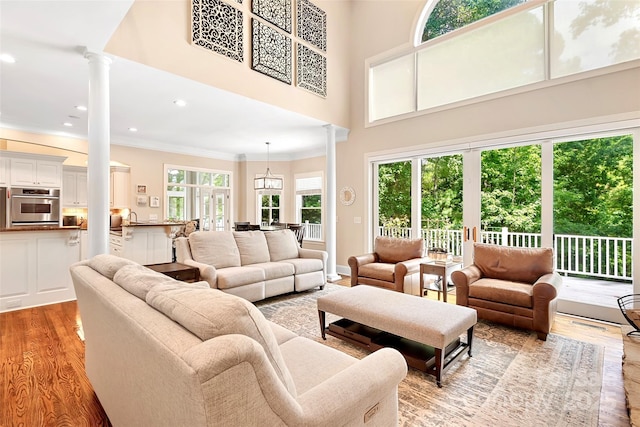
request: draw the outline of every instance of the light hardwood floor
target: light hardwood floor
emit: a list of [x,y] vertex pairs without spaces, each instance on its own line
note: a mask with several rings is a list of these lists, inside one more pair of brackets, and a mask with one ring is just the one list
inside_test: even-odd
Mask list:
[[[84,372],[84,345],[82,339],[82,326],[76,302],[73,301],[0,314],[0,426],[110,426],[109,422]],[[605,346],[605,355],[600,410],[600,426],[628,426],[629,422],[626,414],[621,369],[622,341],[619,326],[561,315],[556,318],[552,333]],[[449,295],[448,303],[455,303],[455,296]],[[343,279],[338,284],[349,286],[347,279]],[[436,292],[430,292],[428,298],[436,298]]]

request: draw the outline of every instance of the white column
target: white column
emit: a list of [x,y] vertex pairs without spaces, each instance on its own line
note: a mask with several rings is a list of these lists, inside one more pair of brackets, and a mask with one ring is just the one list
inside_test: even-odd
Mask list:
[[111,60],[103,54],[86,51],[85,56],[89,63],[89,87],[88,120],[88,227],[89,257],[109,253],[109,221],[110,207],[109,203],[110,169],[110,122],[109,79],[109,67]]
[[325,212],[325,233],[326,251],[328,252],[327,269],[327,281],[336,281],[341,279],[336,270],[336,221],[337,217],[336,210],[336,131],[334,125],[326,125],[327,136],[326,151],[326,168],[327,186],[325,194],[326,205]]

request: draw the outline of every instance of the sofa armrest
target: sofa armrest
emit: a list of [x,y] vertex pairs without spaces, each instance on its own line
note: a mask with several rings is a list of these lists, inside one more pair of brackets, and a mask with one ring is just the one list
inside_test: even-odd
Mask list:
[[482,277],[482,274],[478,267],[473,264],[460,270],[454,271],[451,275],[452,282],[454,283],[456,290],[456,305],[468,306],[469,285],[470,285]]
[[[302,425],[354,425],[363,423],[364,414],[385,397],[397,390],[398,385],[405,377],[407,373],[407,364],[399,352],[390,348],[383,348],[369,355],[319,384],[298,397],[297,401],[301,405],[304,419]],[[380,419],[373,425],[383,425]],[[385,425],[393,424],[389,422]]]
[[562,278],[557,272],[553,272],[544,275],[537,280],[533,285],[533,292],[534,298],[543,298],[550,301],[556,297],[562,285]]
[[211,265],[198,262],[192,259],[185,259],[179,262],[183,264],[199,268],[200,275],[200,279],[208,282],[211,288],[217,288],[217,272],[215,267]]
[[323,265],[326,265],[328,257],[327,251],[320,250],[310,249],[300,247],[298,250],[298,254],[299,258],[309,258],[320,259],[323,263]]
[[558,292],[562,284],[562,277],[556,272],[543,275],[533,285],[533,329],[537,332],[540,339],[545,340],[548,333],[551,329],[555,316],[557,308],[557,304],[553,301],[558,296]]
[[365,254],[356,256],[352,256],[348,258],[348,263],[350,267],[351,273],[351,287],[358,285],[358,270],[360,266],[371,263],[377,262],[377,255],[374,253]]
[[396,263],[395,270],[396,274],[403,273],[403,276],[409,274],[417,273],[420,269],[420,265],[429,261],[428,256],[423,258],[416,258]]

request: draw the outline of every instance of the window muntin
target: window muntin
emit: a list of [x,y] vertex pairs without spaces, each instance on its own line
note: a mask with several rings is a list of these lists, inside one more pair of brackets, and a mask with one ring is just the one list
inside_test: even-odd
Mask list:
[[281,208],[280,203],[281,193],[272,191],[267,193],[259,192],[258,196],[260,199],[260,216],[262,225],[268,225],[281,222]]

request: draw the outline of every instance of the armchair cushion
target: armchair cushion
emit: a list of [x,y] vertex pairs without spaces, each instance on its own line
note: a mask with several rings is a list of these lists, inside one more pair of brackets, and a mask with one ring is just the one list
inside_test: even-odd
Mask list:
[[474,263],[481,272],[483,277],[533,284],[542,276],[554,272],[553,257],[553,248],[518,248],[478,243],[474,245]]
[[395,270],[395,264],[381,263],[371,263],[360,266],[358,270],[358,275],[364,277],[376,279],[388,282],[394,282],[395,280],[394,274]]
[[512,305],[528,308],[532,308],[533,287],[529,284],[497,279],[486,278],[482,278],[473,283],[473,286],[469,287],[469,297],[478,299],[492,301]]
[[423,254],[423,240],[419,238],[417,239],[402,239],[378,236],[375,240],[374,251],[378,256],[380,262],[385,263],[391,263],[391,264],[415,258],[421,258]]

